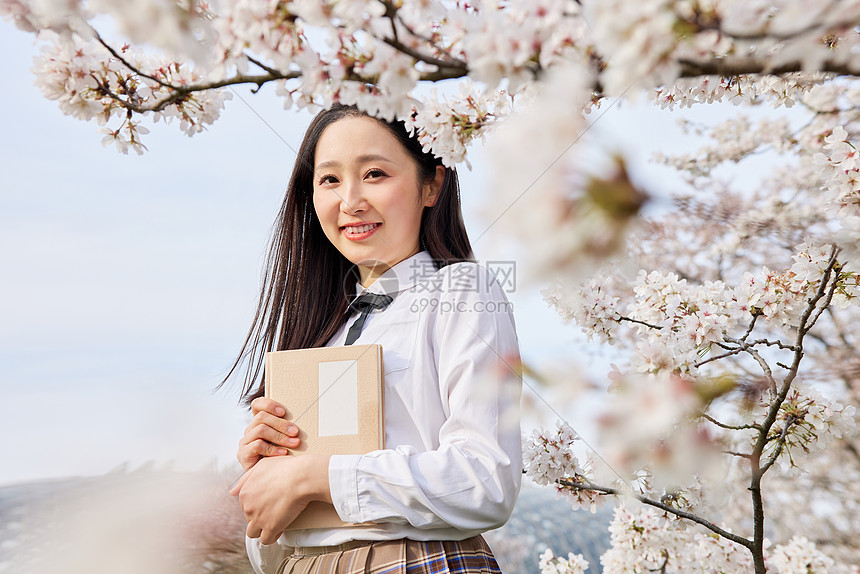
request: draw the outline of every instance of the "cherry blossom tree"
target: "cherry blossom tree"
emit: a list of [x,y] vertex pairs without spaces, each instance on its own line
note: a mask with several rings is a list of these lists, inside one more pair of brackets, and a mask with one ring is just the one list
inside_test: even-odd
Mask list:
[[[860,398],[860,310],[860,166],[856,144],[860,123],[860,0],[292,0],[241,0],[213,3],[197,0],[142,0],[132,5],[114,0],[0,0],[0,13],[37,37],[41,50],[33,69],[39,88],[67,114],[102,125],[103,144],[143,154],[149,128],[162,121],[193,135],[215,122],[236,85],[273,86],[288,109],[352,103],[378,117],[402,119],[447,166],[463,162],[470,142],[485,138],[493,165],[494,204],[520,213],[519,225],[504,230],[525,255],[521,267],[529,279],[546,285],[545,300],[599,343],[613,345],[620,359],[598,420],[601,444],[590,451],[570,427],[536,431],[524,440],[527,474],[540,484],[552,484],[577,507],[616,501],[610,549],[601,559],[604,572],[856,572],[860,559],[860,449],[855,406]],[[644,97],[665,110],[719,102],[735,104],[738,113],[721,125],[685,127],[709,141],[690,153],[657,157],[686,177],[688,191],[673,196],[671,209],[647,210],[653,194],[634,186],[620,159],[613,174],[591,171],[566,152],[587,134],[594,112],[617,101]],[[720,167],[751,162],[765,152],[777,157],[753,190],[722,178]],[[539,558],[545,573],[581,572],[589,567],[579,556],[556,557],[550,551]],[[766,114],[766,108],[794,107],[799,123]]]

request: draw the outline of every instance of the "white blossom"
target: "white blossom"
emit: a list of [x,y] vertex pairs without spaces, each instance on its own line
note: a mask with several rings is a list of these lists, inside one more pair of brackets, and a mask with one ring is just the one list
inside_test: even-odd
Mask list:
[[535,429],[530,436],[523,439],[523,453],[524,467],[527,475],[540,485],[547,485],[555,483],[559,479],[573,477],[578,474],[583,474],[583,469],[572,450],[573,445],[578,440],[578,436],[568,424],[559,422],[555,432],[539,431]]
[[804,537],[795,536],[786,545],[776,545],[770,558],[771,564],[778,569],[779,574],[828,574],[834,565],[834,561],[818,550],[815,544]]
[[541,574],[582,574],[588,569],[589,565],[587,561],[579,554],[568,553],[568,558],[554,556],[552,550],[548,548],[540,555],[539,562],[539,566]]
[[601,280],[594,278],[580,289],[576,295],[570,296],[568,289],[556,281],[553,285],[542,292],[546,300],[557,309],[561,316],[567,320],[573,319],[589,338],[595,337],[602,342],[613,342],[613,337],[616,336],[621,315],[618,310],[619,297],[607,294],[608,288]]

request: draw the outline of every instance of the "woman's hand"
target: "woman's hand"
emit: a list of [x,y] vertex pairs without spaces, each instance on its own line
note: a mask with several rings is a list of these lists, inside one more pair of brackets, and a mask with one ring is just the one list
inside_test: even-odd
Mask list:
[[273,544],[286,527],[313,501],[332,502],[328,479],[329,455],[302,454],[298,456],[263,458],[240,478],[229,494],[233,496],[238,496],[248,525],[246,533],[249,538],[260,538],[261,544]]
[[239,443],[237,458],[243,469],[247,471],[265,457],[281,456],[289,454],[288,448],[297,448],[301,441],[298,437],[300,430],[295,424],[285,419],[287,412],[284,406],[277,402],[265,397],[260,397],[251,402],[253,419],[250,425],[246,428],[243,436]]

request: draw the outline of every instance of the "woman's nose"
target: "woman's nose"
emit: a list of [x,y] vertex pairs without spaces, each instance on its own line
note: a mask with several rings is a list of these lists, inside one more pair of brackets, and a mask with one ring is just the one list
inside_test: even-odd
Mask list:
[[346,185],[341,185],[341,208],[342,212],[350,214],[356,214],[367,210],[369,205],[363,193],[360,183],[356,182],[346,182]]

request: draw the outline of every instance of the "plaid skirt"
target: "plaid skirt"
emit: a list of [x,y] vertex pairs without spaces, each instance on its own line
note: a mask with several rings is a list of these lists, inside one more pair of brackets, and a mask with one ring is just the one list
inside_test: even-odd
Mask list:
[[293,554],[287,557],[278,570],[278,574],[457,574],[461,573],[502,574],[491,550],[482,536],[478,535],[461,541],[416,541],[408,539],[377,541],[355,541],[336,546],[318,547],[298,547],[293,549]]

